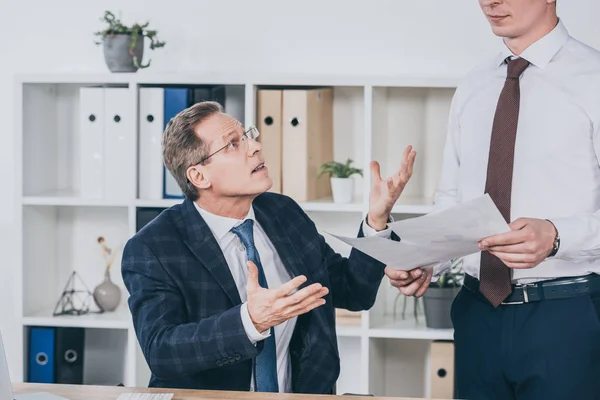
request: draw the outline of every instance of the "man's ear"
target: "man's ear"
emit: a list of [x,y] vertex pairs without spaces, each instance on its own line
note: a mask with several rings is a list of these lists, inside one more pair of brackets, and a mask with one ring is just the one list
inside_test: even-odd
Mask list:
[[187,177],[190,182],[196,187],[200,189],[207,189],[211,186],[211,182],[199,167],[190,167],[187,171]]

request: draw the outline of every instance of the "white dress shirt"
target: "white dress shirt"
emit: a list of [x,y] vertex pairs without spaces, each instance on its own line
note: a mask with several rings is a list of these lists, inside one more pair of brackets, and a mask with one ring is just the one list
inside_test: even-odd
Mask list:
[[[524,283],[552,278],[600,273],[600,52],[572,38],[560,20],[558,25],[547,35],[533,44],[520,55],[531,63],[521,76],[520,85],[521,100],[514,158],[514,168],[511,205],[511,222],[520,217],[548,219],[554,223],[560,235],[560,248],[557,254],[531,269],[513,269],[513,283]],[[505,82],[507,67],[504,61],[507,57],[517,57],[506,47],[498,56],[470,72],[457,90],[451,106],[448,135],[445,146],[442,176],[436,196],[435,210],[439,210],[484,194],[492,126],[499,96]],[[464,257],[463,267],[466,273],[478,278],[481,252]],[[449,263],[434,268],[436,275],[448,269]]]
[[[251,320],[247,307],[247,293],[246,289],[248,277],[247,256],[245,248],[240,239],[230,229],[241,224],[247,219],[253,219],[253,233],[255,245],[260,257],[261,262],[269,288],[277,288],[293,278],[286,268],[272,243],[258,222],[255,218],[254,209],[251,207],[247,216],[241,220],[215,215],[201,208],[198,204],[194,202],[196,208],[213,233],[222,251],[238,290],[242,302],[241,311],[242,322],[249,339],[253,344],[270,336],[270,330],[263,332],[258,332]],[[274,327],[274,332],[276,340],[277,368],[278,383],[280,392],[291,393],[291,365],[289,351],[289,345],[297,320],[297,316]],[[376,234],[385,237],[390,237],[390,230],[377,232],[364,222],[363,229],[365,236]],[[251,377],[250,391],[254,391],[254,376]]]

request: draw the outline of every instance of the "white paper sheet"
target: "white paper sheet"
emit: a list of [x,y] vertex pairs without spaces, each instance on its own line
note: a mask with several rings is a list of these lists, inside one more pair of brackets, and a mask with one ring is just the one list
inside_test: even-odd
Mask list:
[[406,270],[433,265],[481,251],[477,245],[478,241],[488,236],[508,232],[510,228],[488,194],[450,208],[423,216],[395,222],[388,225],[402,240],[399,242],[377,236],[360,238],[352,238],[329,234],[344,242],[395,269]]

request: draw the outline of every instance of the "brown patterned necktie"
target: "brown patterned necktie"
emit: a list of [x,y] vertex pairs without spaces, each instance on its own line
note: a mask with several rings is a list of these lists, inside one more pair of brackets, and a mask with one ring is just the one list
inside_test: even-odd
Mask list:
[[[507,222],[510,223],[511,192],[513,172],[514,151],[519,113],[520,97],[519,79],[521,75],[530,64],[527,60],[520,58],[507,60],[508,66],[507,77],[502,91],[499,98],[493,124],[489,154],[485,192],[488,193]],[[508,297],[512,290],[511,285],[511,270],[500,259],[484,250],[481,254],[480,283],[480,291],[495,308]]]

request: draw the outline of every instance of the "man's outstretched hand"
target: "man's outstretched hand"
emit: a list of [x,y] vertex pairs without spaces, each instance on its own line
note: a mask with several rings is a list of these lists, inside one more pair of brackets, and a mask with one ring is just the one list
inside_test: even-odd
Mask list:
[[420,297],[423,295],[430,285],[433,272],[433,268],[426,269],[416,268],[410,271],[406,271],[396,270],[388,266],[385,269],[385,273],[390,280],[391,285],[399,289],[400,292],[406,296],[411,296]]
[[376,161],[372,161],[370,165],[372,180],[372,186],[370,191],[368,220],[369,224],[373,229],[382,230],[385,228],[390,212],[412,176],[416,153],[411,146],[407,146],[404,151],[403,158],[397,173],[383,180],[380,173],[380,164]]
[[247,299],[248,311],[251,319],[258,332],[263,332],[294,317],[308,312],[316,308],[325,304],[325,300],[321,298],[328,294],[328,289],[320,284],[316,283],[297,291],[291,295],[291,293],[306,281],[306,277],[302,276],[295,277],[278,288],[268,289],[261,287],[258,280],[258,270],[254,262],[248,261],[248,268]]

